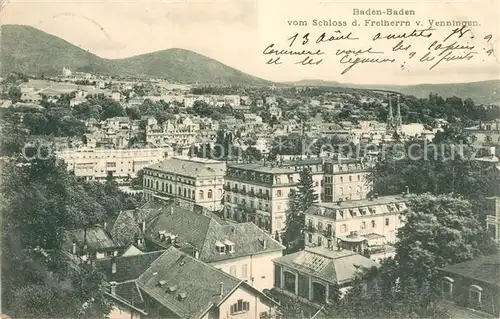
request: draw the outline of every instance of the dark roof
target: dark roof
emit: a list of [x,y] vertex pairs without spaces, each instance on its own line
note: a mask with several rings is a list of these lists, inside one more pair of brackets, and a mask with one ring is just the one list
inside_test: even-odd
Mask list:
[[441,268],[442,271],[453,274],[456,274],[464,277],[483,282],[488,283],[495,286],[500,287],[500,278],[499,274],[500,268],[500,253],[491,255],[475,258],[471,260]]
[[137,305],[142,304],[144,300],[135,280],[131,281],[117,284],[116,288],[116,295],[117,295],[132,305]]
[[[146,294],[153,298],[161,304],[182,318],[199,318],[214,305],[218,303],[231,293],[234,289],[240,285],[241,281],[225,273],[183,253],[172,247],[166,251],[152,264],[150,268],[139,277],[137,281],[139,287],[142,291],[143,295]],[[180,293],[185,293],[186,297],[182,301],[178,297]],[[168,287],[176,287],[175,292],[167,292]],[[223,295],[219,295],[221,282],[223,286]],[[166,281],[163,286],[158,285],[160,281]]]
[[64,231],[64,239],[63,248],[68,251],[71,251],[73,243],[77,244],[79,251],[82,247],[86,243],[88,250],[93,251],[100,251],[114,248],[119,247],[106,233],[104,229],[100,227],[93,227],[93,228],[69,230]]
[[332,283],[342,284],[351,281],[356,275],[361,268],[379,267],[377,263],[363,256],[348,250],[336,251],[338,250],[330,250],[321,246],[319,247],[311,248],[291,254],[283,256],[274,260],[274,263],[290,267],[302,273],[318,277]]
[[150,200],[140,208],[135,210],[131,210],[121,211],[114,222],[108,228],[109,233],[114,241],[122,246],[125,246],[135,241],[137,236],[141,235],[141,227],[142,221],[148,222],[152,219],[168,209],[168,206],[163,205],[153,200]]
[[[252,223],[238,223],[230,224],[226,223],[222,224],[210,215],[197,213],[180,207],[174,207],[170,212],[162,214],[149,224],[146,233],[146,237],[158,244],[166,248],[171,245],[167,242],[160,240],[159,232],[162,231],[178,236],[176,242],[181,249],[188,248],[197,249],[199,253],[199,258],[205,262],[210,262],[252,255],[270,251],[284,250],[282,245],[269,235]],[[218,241],[223,243],[226,239],[234,243],[234,252],[230,254],[222,254],[217,251],[216,242]],[[264,239],[266,248],[264,249]]]
[[[105,274],[108,282],[114,281],[119,282],[123,282],[136,279],[164,252],[164,250],[146,253],[137,255],[125,256],[113,258],[99,259],[95,260],[95,268]],[[116,263],[116,273],[112,275],[112,263],[114,259]]]

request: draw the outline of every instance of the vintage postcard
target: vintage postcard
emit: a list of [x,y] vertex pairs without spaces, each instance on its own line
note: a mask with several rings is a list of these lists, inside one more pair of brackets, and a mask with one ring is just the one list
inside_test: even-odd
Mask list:
[[1,318],[217,319],[422,318],[500,318],[500,42],[500,1],[458,1],[181,0],[116,1],[106,0],[4,0],[0,2],[0,102]]

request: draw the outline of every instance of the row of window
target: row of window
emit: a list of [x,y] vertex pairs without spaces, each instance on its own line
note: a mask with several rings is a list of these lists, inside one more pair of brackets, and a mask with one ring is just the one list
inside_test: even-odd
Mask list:
[[241,299],[234,304],[230,306],[230,313],[231,315],[235,315],[245,313],[249,311],[250,309],[250,303]]
[[[469,300],[470,306],[479,308],[481,305],[482,294],[483,288],[477,285],[470,285],[469,288]],[[454,281],[452,278],[448,277],[444,277],[442,280],[442,293],[446,296],[450,297],[453,296],[453,285]]]
[[[259,201],[255,205],[255,201],[251,200],[250,203],[250,208],[256,208],[260,210],[263,210],[268,211],[269,205],[268,203],[263,203]],[[233,204],[241,204],[241,205],[246,207],[247,202],[246,201],[244,198],[241,198],[239,202],[237,197],[230,198],[232,197],[230,195],[226,195],[226,201],[229,203],[231,203],[231,199]],[[281,209],[281,205],[279,204],[278,205]],[[278,211],[280,210],[279,208]]]
[[[340,228],[340,233],[344,233],[348,231],[348,227],[347,224],[342,224]],[[322,232],[323,228],[323,223],[318,221],[317,226],[317,230]],[[313,227],[314,229],[314,224],[312,219],[308,219],[308,227],[312,229]],[[367,226],[366,221],[362,221],[360,227],[360,229],[364,230]],[[390,218],[385,218],[384,222],[385,226],[389,226],[390,224]],[[332,224],[327,224],[326,226],[326,230],[330,232],[332,231]],[[376,222],[375,220],[371,220],[371,226],[372,228],[376,228]]]
[[[172,184],[166,184],[162,181],[160,189],[160,184],[157,180],[155,184],[151,179],[145,179],[145,186],[148,188],[154,188],[159,191],[166,193],[173,194],[174,196],[174,190]],[[185,197],[195,199],[195,190],[190,189],[186,188],[178,187],[176,195]],[[205,200],[205,193],[203,190],[199,190],[197,200]],[[214,191],[210,188],[207,192],[206,197],[208,199],[213,199],[213,195]],[[218,198],[222,197],[222,189],[217,189]]]

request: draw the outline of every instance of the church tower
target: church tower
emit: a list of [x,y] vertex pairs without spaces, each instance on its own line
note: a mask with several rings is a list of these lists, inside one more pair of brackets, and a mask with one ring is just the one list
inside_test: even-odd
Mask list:
[[391,100],[391,96],[389,94],[388,99],[388,106],[389,106],[387,118],[387,130],[389,131],[394,129],[394,120],[392,106]]
[[400,133],[402,130],[402,120],[400,106],[399,100],[400,96],[398,94],[397,99],[397,106],[396,123],[396,128],[395,128],[398,133]]

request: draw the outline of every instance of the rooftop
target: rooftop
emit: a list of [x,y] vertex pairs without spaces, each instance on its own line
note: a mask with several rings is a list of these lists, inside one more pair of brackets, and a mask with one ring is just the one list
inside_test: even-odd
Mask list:
[[64,241],[63,246],[66,251],[71,251],[73,243],[77,244],[78,248],[82,248],[85,243],[89,251],[100,251],[108,249],[112,249],[119,246],[108,236],[103,228],[99,227],[92,227],[94,228],[69,230],[64,231]]
[[280,174],[291,174],[297,172],[293,169],[288,167],[282,167],[269,163],[265,165],[262,163],[230,163],[232,164],[228,164],[228,168],[234,168],[238,169],[247,170],[263,173]]
[[[114,281],[118,283],[136,279],[145,271],[147,270],[154,261],[160,257],[164,250],[159,251],[149,252],[137,255],[123,256],[114,258],[98,259],[95,260],[95,267],[104,274],[109,282]],[[116,273],[112,274],[112,263],[114,260],[116,264]]]
[[493,285],[500,288],[500,279],[499,275],[500,263],[500,253],[499,253],[487,256],[478,257],[468,261],[456,264],[441,268],[442,271],[449,273],[456,274],[462,276],[466,278],[472,279]]
[[147,168],[150,169],[192,177],[207,177],[225,175],[226,163],[221,161],[200,158],[178,157],[173,157],[166,159],[159,163],[148,166]]
[[[147,225],[146,237],[156,243],[166,248],[172,245],[171,241],[160,239],[160,232],[176,236],[175,243],[182,250],[186,252],[196,250],[199,252],[199,258],[205,262],[210,262],[251,255],[271,251],[279,251],[285,248],[270,236],[264,232],[253,223],[222,223],[211,215],[200,213],[177,206],[172,206],[172,210],[166,213],[163,213]],[[217,249],[217,242],[223,242],[226,240],[231,241],[234,245],[232,253],[220,253]]]
[[337,202],[325,202],[314,205],[316,206],[323,207],[333,209],[345,209],[362,207],[380,205],[385,205],[394,203],[407,202],[409,201],[409,197],[404,197],[401,195],[390,195],[388,196],[380,196],[376,198],[368,199],[355,200],[343,201],[339,203]]
[[342,284],[351,281],[361,269],[365,268],[378,267],[377,263],[363,256],[348,250],[331,250],[322,246],[310,248],[288,255],[283,256],[274,260],[275,263],[287,266],[300,272],[318,277],[332,283]]
[[[215,304],[217,304],[231,294],[233,290],[239,286],[242,282],[225,273],[183,253],[172,247],[167,250],[156,260],[151,265],[138,279],[137,283],[143,294],[147,294],[181,318],[199,318],[205,313]],[[220,293],[220,288],[221,284],[223,287],[222,296]]]

